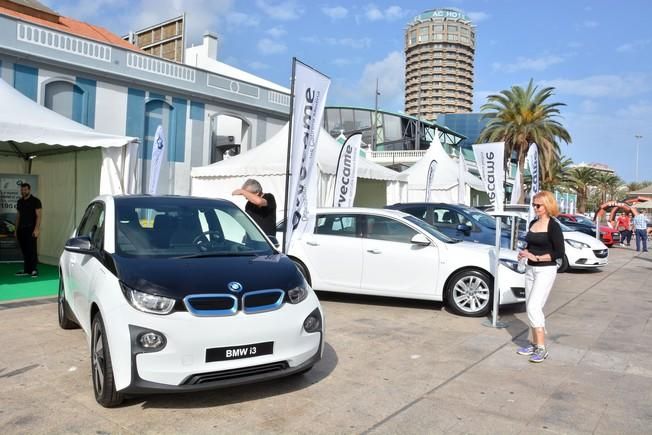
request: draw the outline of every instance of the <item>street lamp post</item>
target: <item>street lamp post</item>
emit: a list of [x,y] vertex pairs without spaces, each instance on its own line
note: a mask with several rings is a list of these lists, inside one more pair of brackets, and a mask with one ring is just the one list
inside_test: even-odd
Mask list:
[[635,176],[636,182],[639,182],[639,148],[640,140],[644,136],[636,134],[638,135],[635,135],[636,143],[636,161]]

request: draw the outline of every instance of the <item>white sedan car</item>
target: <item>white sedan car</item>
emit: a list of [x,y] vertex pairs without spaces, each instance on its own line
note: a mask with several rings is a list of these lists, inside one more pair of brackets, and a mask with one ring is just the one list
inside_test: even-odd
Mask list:
[[[561,226],[565,242],[565,257],[558,261],[558,272],[564,272],[570,269],[578,269],[602,267],[608,264],[608,258],[609,250],[602,241],[581,232],[573,230],[562,223],[558,222]],[[528,216],[527,212],[511,211],[499,212],[488,212],[494,216],[501,216],[502,221],[510,229],[513,219],[518,218],[518,231],[520,239],[519,244],[524,246],[525,243],[523,239],[526,232],[526,223]]]
[[323,346],[323,316],[317,297],[292,261],[278,252],[248,216],[229,201],[182,197],[124,196],[102,196],[89,205],[73,238],[68,241],[60,260],[59,323],[63,330],[81,326],[89,341],[95,399],[103,406],[119,405],[125,395],[170,391],[187,392],[249,383],[306,372],[321,358]]
[[[484,316],[490,311],[492,298],[494,247],[451,239],[420,219],[396,210],[352,208],[318,209],[314,231],[293,241],[289,254],[316,290],[444,301],[458,314],[470,316]],[[524,275],[518,272],[517,251],[501,250],[501,269],[499,274],[500,304],[524,302]]]

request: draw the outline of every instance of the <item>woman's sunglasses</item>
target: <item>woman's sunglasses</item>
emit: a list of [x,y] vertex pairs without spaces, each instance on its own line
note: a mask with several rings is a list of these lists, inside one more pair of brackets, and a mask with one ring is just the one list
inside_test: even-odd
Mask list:
[[533,203],[533,207],[536,209],[540,209],[538,208],[545,206],[542,204]]

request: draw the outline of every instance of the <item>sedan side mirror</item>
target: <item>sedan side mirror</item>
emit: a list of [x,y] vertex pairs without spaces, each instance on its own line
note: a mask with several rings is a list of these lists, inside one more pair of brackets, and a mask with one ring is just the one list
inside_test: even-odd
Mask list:
[[69,239],[65,244],[64,249],[69,252],[87,254],[92,254],[95,250],[92,245],[90,238],[87,236],[82,236]]
[[471,227],[468,226],[464,224],[458,224],[456,230],[464,233],[468,233],[471,231]]
[[427,246],[431,245],[431,241],[424,235],[420,233],[418,234],[417,234],[411,239],[411,243],[418,246]]

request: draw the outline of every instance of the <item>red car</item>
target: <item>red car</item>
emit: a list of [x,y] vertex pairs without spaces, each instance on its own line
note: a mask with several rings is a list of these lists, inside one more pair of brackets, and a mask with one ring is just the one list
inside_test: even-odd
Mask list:
[[[564,214],[557,215],[558,220],[575,231],[579,231],[595,237],[595,223],[590,219],[582,215]],[[606,246],[610,247],[617,243],[620,243],[620,233],[616,230],[607,226],[600,225],[600,239]]]

